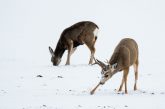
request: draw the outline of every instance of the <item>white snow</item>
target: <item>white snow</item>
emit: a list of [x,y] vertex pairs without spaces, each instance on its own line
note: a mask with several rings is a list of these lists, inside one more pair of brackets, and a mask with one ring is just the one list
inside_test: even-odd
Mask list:
[[[165,13],[164,0],[101,0],[103,1],[85,0],[80,1],[78,0],[29,0],[25,1],[19,0],[1,0],[0,3],[0,80],[0,109],[165,109],[164,100],[165,102],[165,73],[164,69],[165,61],[164,39],[165,33]],[[55,47],[62,31],[69,26],[79,21],[84,21],[82,20],[95,22],[99,27],[99,37],[96,43],[96,52],[95,57],[103,61],[110,58],[115,47],[122,38],[129,37],[135,39],[139,46],[139,77],[137,82],[138,90],[133,92],[134,78],[134,74],[132,66],[128,78],[128,94],[119,93],[116,91],[119,87],[122,77],[122,73],[120,72],[115,75],[104,85],[98,88],[93,96],[89,94],[92,89],[99,82],[101,75],[99,66],[95,65],[92,66],[87,64],[89,60],[90,52],[86,46],[79,46],[71,58],[71,66],[65,66],[67,52],[64,55],[61,63],[59,67],[52,66],[50,59],[51,57],[48,48],[50,46]]]

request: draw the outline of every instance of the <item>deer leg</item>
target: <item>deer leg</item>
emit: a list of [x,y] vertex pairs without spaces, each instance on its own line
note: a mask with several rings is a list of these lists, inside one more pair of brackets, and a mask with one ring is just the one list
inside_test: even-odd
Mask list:
[[74,53],[77,48],[78,47],[74,47],[71,52],[71,55]]
[[86,43],[86,44],[89,49],[91,53],[89,63],[90,64],[94,63],[93,62],[95,52],[95,48],[93,44],[89,43],[91,44]]
[[137,90],[137,86],[138,74],[138,64],[136,63],[133,65],[135,74],[135,79],[134,90]]
[[73,49],[73,41],[70,41],[68,49],[68,53],[67,58],[66,65],[70,65],[70,57],[72,53]]
[[124,69],[124,77],[125,89],[125,94],[129,93],[127,91],[127,78],[129,70],[129,68],[125,68],[127,69]]
[[94,63],[93,62],[95,51],[95,47],[94,46],[97,39],[97,37],[96,37],[92,34],[88,36],[92,38],[91,39],[87,38],[89,39],[84,40],[84,42],[87,46],[89,49],[91,53],[89,63],[90,64]]
[[89,64],[92,64],[93,63],[94,55],[96,50],[94,46],[97,39],[97,37],[94,37],[93,43],[91,48],[90,46],[90,48],[91,54]]
[[89,63],[87,64],[92,64],[93,62],[95,50],[95,47],[94,46],[90,46],[87,44],[86,44],[89,49],[91,53]]
[[89,64],[92,64],[93,62],[95,50],[94,46],[93,48],[90,49],[91,53],[90,60],[89,59]]
[[124,82],[124,73],[123,71],[123,76],[121,84],[119,89],[118,92],[121,91],[122,91],[122,89]]

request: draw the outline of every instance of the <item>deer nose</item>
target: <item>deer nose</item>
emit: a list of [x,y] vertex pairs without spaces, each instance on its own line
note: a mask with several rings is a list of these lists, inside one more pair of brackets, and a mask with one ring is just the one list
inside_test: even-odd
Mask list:
[[100,81],[100,84],[103,85],[104,85],[105,82]]
[[53,66],[57,66],[57,64],[53,63]]

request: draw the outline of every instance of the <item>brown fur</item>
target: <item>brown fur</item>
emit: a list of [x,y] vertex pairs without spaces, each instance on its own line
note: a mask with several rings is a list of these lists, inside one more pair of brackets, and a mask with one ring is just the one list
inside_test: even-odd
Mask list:
[[[58,65],[65,50],[68,50],[68,54],[67,58],[66,65],[69,65],[70,63],[70,57],[72,53],[73,53],[77,46],[85,44],[87,45],[91,52],[91,57],[89,63],[90,64],[92,64],[93,59],[95,51],[95,47],[94,47],[97,37],[96,35],[95,37],[93,33],[96,28],[98,28],[98,27],[95,23],[88,21],[81,21],[83,22],[79,22],[65,29],[62,33],[58,42],[55,50],[52,54],[52,61],[53,65]],[[50,52],[53,51],[50,46],[49,48]],[[74,50],[72,49],[75,48]]]
[[122,70],[138,62],[138,46],[136,42],[133,39],[128,38],[122,39],[115,49],[113,54],[109,62],[111,66],[112,65],[116,63],[118,64],[116,70],[117,71]]
[[129,67],[133,65],[134,66],[135,78],[134,90],[137,90],[137,85],[136,85],[138,77],[138,62],[139,64],[138,57],[138,46],[134,39],[126,38],[124,39],[122,39],[115,49],[114,52],[111,57],[108,63],[110,65],[105,65],[105,64],[98,60],[94,60],[96,61],[95,63],[99,65],[102,69],[103,78],[97,86],[91,92],[91,94],[94,94],[95,91],[99,85],[102,85],[108,80],[115,74],[120,71],[123,71],[123,78],[120,87],[118,91],[121,91],[124,83],[125,85],[125,92],[127,95],[127,78],[129,71]]

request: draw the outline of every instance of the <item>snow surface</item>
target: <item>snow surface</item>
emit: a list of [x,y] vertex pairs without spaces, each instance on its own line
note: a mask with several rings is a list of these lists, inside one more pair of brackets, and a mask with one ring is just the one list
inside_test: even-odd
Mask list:
[[[92,0],[46,0],[1,0],[0,3],[0,80],[0,109],[165,109],[165,73],[164,69],[165,61],[164,39],[165,33],[164,29],[165,27],[165,0],[104,0],[100,1]],[[79,21],[87,20],[95,22],[99,27],[98,39],[96,43],[96,52],[95,57],[103,61],[110,58],[115,47],[121,39],[127,37],[134,38],[139,45],[140,57],[138,87],[138,91],[133,91],[134,77],[133,69],[131,67],[128,79],[128,94],[119,93],[116,91],[119,87],[123,73],[118,73],[104,85],[97,90],[93,96],[89,94],[92,89],[99,81],[101,76],[99,66],[95,65],[93,66],[87,65],[90,53],[86,46],[80,46],[71,57],[71,66],[65,66],[66,58],[66,52],[59,67],[52,66],[50,59],[50,54],[48,50],[48,46],[55,48],[56,44],[63,29]]]

